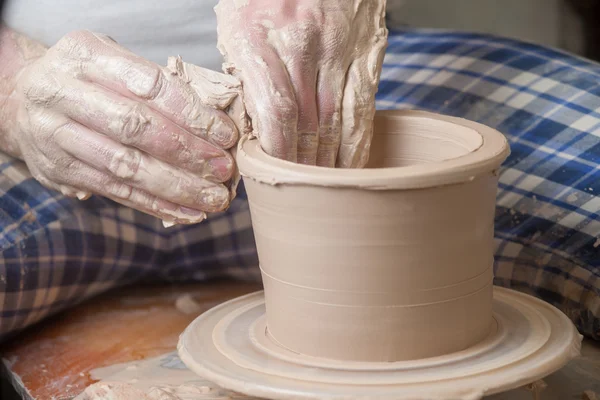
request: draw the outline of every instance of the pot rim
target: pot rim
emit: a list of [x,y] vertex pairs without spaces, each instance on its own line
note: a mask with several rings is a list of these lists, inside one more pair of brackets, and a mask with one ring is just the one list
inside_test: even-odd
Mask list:
[[378,110],[374,118],[436,120],[458,125],[476,132],[480,135],[482,142],[478,148],[464,155],[443,161],[396,167],[354,169],[328,168],[298,164],[273,157],[263,151],[257,139],[246,136],[239,141],[236,159],[242,177],[273,185],[301,185],[379,190],[396,189],[418,189],[467,182],[485,174],[495,173],[510,153],[508,142],[503,134],[485,125],[461,118],[448,116],[424,111],[406,110]]

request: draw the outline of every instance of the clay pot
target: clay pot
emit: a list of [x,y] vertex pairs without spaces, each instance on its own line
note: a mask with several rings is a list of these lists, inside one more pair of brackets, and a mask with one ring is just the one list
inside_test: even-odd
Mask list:
[[504,135],[490,128],[467,120],[418,111],[378,111],[375,120],[375,129],[369,165],[363,170],[335,169],[298,165],[273,158],[265,154],[256,140],[242,140],[237,158],[247,191],[265,291],[268,334],[283,347],[305,355],[342,360],[369,361],[398,361],[437,356],[469,348],[486,337],[492,328],[493,228],[498,169],[510,151]]

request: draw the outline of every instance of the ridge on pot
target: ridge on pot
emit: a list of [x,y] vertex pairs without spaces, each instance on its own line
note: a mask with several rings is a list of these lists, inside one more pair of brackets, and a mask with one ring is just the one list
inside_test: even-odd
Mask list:
[[400,361],[437,356],[466,349],[484,339],[492,329],[493,227],[498,169],[509,153],[508,143],[502,134],[488,127],[467,120],[419,111],[377,111],[370,160],[366,169],[333,169],[296,164],[273,158],[263,152],[257,140],[243,139],[238,147],[237,162],[246,187],[265,291],[267,328],[272,338],[282,346],[303,355],[353,361]]

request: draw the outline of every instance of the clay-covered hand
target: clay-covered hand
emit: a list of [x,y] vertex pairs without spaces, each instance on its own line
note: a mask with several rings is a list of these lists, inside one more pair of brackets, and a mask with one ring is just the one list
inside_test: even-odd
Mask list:
[[110,198],[120,203],[156,216],[170,223],[191,223],[201,221],[207,212],[221,211],[229,205],[230,193],[223,183],[231,179],[234,169],[233,157],[226,150],[236,143],[239,135],[235,124],[223,110],[236,95],[235,89],[218,82],[221,77],[237,81],[233,77],[204,70],[195,76],[201,80],[191,84],[179,59],[170,60],[170,67],[162,67],[133,54],[108,37],[83,30],[67,35],[41,57],[26,67],[18,77],[15,94],[18,98],[13,138],[34,177],[46,186],[83,199],[94,193]]
[[362,167],[367,162],[372,134],[372,125],[375,109],[374,98],[378,85],[382,61],[387,41],[387,30],[385,26],[385,0],[221,0],[216,8],[218,20],[219,49],[226,59],[225,68],[240,77],[244,85],[244,98],[254,129],[263,149],[270,155],[299,163],[333,167]]

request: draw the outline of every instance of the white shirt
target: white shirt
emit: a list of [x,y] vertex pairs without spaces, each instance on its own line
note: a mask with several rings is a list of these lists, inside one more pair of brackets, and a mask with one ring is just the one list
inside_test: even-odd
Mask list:
[[3,14],[3,19],[7,26],[48,46],[52,45],[68,32],[84,29],[106,34],[134,53],[165,66],[168,56],[181,55],[184,61],[216,70],[221,70],[222,57],[216,48],[217,37],[214,7],[219,0],[7,0]]

